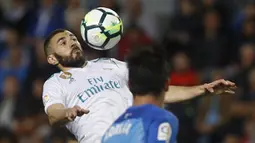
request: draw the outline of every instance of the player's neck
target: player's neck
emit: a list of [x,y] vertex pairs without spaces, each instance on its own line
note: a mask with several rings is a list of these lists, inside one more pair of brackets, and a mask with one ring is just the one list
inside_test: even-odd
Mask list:
[[151,104],[161,107],[162,105],[163,99],[160,98],[162,97],[156,98],[155,96],[148,94],[149,95],[145,95],[141,96],[137,95],[134,97],[134,101],[133,105],[136,106],[147,104]]
[[70,67],[59,67],[60,70],[64,72],[68,71],[69,70],[73,68]]
[[[74,67],[66,67],[59,65],[58,64],[58,68],[62,71],[65,72],[73,68],[76,68]],[[82,68],[86,66],[88,62],[87,61],[82,65],[84,66],[79,67],[75,67],[78,68]]]

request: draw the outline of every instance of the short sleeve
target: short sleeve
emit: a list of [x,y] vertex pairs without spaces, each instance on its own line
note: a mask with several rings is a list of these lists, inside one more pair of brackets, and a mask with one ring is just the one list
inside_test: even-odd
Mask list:
[[128,83],[128,70],[127,63],[125,62],[114,59],[113,58],[114,63],[116,63],[120,69],[122,71],[119,73],[122,73],[123,78],[126,83]]
[[124,80],[128,83],[129,80],[128,75],[128,70],[127,63],[123,63],[123,67],[121,68],[123,68]]
[[170,140],[176,140],[174,139],[172,138],[176,138],[176,136],[177,135],[173,134],[173,130],[171,125],[170,122],[166,121],[155,121],[150,125],[148,135],[148,143],[170,143]]
[[63,90],[56,78],[54,76],[52,77],[45,82],[43,88],[43,93],[42,98],[44,106],[44,109],[47,115],[47,111],[48,107],[54,104],[58,104],[59,103],[64,105],[63,98]]

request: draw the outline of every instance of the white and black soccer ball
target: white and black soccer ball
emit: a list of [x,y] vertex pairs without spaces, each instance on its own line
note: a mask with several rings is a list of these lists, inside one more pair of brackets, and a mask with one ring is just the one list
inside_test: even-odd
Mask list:
[[87,13],[83,19],[82,20],[80,28],[82,37],[85,42],[92,48],[99,50],[107,50],[112,48],[120,41],[123,31],[123,26],[122,21],[116,12],[108,8],[101,7],[97,7],[99,8],[94,9]]

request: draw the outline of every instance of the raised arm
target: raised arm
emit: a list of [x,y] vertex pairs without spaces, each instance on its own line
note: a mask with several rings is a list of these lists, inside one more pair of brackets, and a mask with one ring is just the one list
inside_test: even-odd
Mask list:
[[191,99],[204,94],[207,93],[215,94],[216,95],[220,95],[224,93],[234,94],[235,92],[233,91],[237,88],[236,87],[235,83],[222,79],[218,80],[217,80],[210,83],[201,85],[188,87],[178,86],[169,86],[169,88],[165,96],[165,102],[168,103],[178,102]]
[[178,102],[191,99],[203,94],[205,91],[205,90],[202,85],[198,85],[200,86],[193,86],[189,87],[181,86],[169,86],[169,88],[167,92],[166,93],[165,98],[165,102],[168,103]]

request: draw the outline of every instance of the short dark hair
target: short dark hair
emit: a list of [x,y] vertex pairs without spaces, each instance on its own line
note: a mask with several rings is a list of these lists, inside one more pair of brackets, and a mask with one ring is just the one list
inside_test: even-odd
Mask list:
[[138,95],[142,96],[146,94],[151,94],[154,96],[160,96],[160,95],[164,90],[169,77],[170,66],[169,61],[166,55],[165,54],[166,52],[161,48],[156,46],[153,46],[149,47],[137,47],[136,49],[132,50],[130,54],[127,59],[128,68],[129,72],[129,87],[134,96]]
[[56,34],[61,33],[67,30],[64,29],[57,29],[55,30],[48,35],[44,42],[44,52],[46,56],[47,57],[49,53],[50,46],[50,42],[51,40]]

